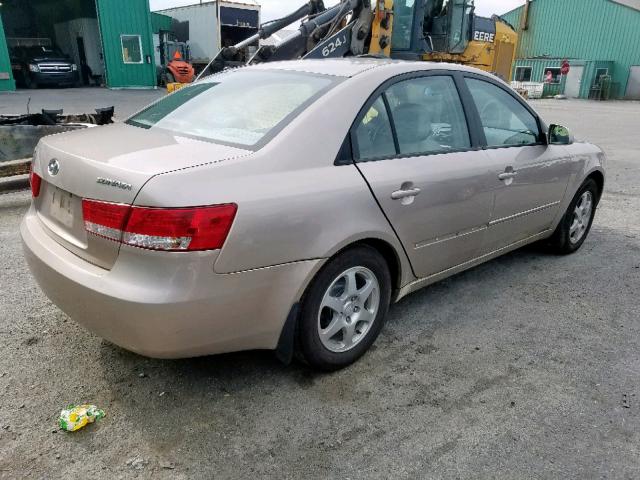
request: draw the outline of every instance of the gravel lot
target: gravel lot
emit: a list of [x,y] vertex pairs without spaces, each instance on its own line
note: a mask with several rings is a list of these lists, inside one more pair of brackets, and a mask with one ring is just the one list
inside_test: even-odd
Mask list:
[[[640,157],[640,103],[565,101],[534,102],[547,120],[569,126],[578,136],[600,144],[609,154],[607,187],[591,235],[580,252],[570,257],[554,257],[529,247],[413,294],[392,308],[388,324],[373,350],[352,368],[330,375],[313,374],[300,365],[282,366],[267,352],[251,352],[179,361],[150,360],[119,349],[80,329],[44,297],[30,276],[22,256],[17,227],[30,199],[27,193],[0,194],[0,263],[1,267],[0,346],[0,478],[110,479],[115,478],[400,478],[640,478]],[[86,401],[104,408],[108,415],[99,423],[71,435],[57,430],[55,422],[61,407]]]

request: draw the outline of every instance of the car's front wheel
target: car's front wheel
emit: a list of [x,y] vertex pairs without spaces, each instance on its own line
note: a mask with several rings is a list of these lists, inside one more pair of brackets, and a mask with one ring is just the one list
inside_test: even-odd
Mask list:
[[25,87],[31,89],[36,89],[38,88],[38,84],[36,80],[33,80],[29,74],[25,74],[24,81]]
[[590,231],[595,214],[599,196],[599,187],[593,179],[588,179],[581,187],[574,197],[561,221],[553,235],[548,242],[550,248],[554,253],[563,254],[570,254],[576,252],[582,245],[586,239]]
[[304,297],[298,326],[297,339],[297,351],[312,368],[329,371],[340,369],[352,363],[362,356],[372,345],[382,329],[389,306],[391,295],[391,278],[386,261],[378,251],[368,246],[359,246],[345,251],[334,258],[319,272]]

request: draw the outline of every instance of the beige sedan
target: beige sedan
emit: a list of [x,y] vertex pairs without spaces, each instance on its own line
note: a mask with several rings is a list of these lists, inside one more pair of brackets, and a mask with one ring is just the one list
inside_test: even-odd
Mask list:
[[565,254],[577,251],[587,237],[604,184],[603,152],[591,144],[575,142],[565,127],[545,125],[533,109],[503,82],[488,74],[462,66],[363,59],[343,59],[273,63],[223,72],[166,97],[119,124],[47,137],[40,142],[34,157],[32,183],[33,203],[21,226],[26,258],[35,277],[51,300],[82,326],[124,348],[151,357],[178,358],[249,349],[272,349],[286,362],[296,353],[314,368],[329,370],[346,366],[364,354],[380,333],[390,304],[420,288],[532,242],[544,241],[552,251]]

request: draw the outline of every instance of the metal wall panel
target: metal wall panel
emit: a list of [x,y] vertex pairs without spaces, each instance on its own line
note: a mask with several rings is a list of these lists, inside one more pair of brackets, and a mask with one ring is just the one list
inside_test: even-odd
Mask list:
[[152,12],[151,15],[152,29],[153,33],[159,33],[160,30],[171,31],[172,27],[172,18],[169,16],[161,14],[156,12]]
[[[111,88],[133,88],[156,87],[156,78],[150,9],[148,0],[96,0],[96,4],[105,60],[107,86]],[[121,35],[140,35],[142,51],[142,63],[124,63]]]
[[[520,29],[523,6],[504,15],[505,19],[516,27],[520,36],[519,47],[516,55],[518,59],[542,57],[594,60],[613,62],[612,75],[613,81],[617,86],[616,96],[623,96],[629,77],[630,66],[640,64],[640,11],[609,0],[535,0],[530,3],[528,28],[525,32]],[[589,78],[587,69],[585,67],[585,79]]]
[[12,73],[10,59],[7,45],[1,15],[0,16],[0,87],[0,91],[11,91],[15,90],[15,84]]

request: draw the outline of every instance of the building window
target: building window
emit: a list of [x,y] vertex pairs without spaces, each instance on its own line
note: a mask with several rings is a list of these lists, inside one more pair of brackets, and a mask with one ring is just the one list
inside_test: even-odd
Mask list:
[[142,50],[141,35],[121,35],[121,40],[123,60],[124,64],[139,64],[143,63]]
[[515,81],[522,82],[529,82],[531,81],[532,71],[532,67],[516,67],[515,76]]
[[[543,81],[546,83],[555,84],[559,84],[561,77],[561,68],[549,67],[544,68],[544,77]],[[551,73],[551,76],[548,74]]]
[[602,77],[607,76],[608,76],[608,68],[597,68],[596,71],[594,79],[594,86],[601,86],[602,84]]

